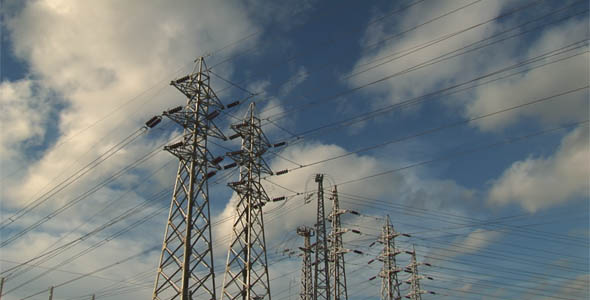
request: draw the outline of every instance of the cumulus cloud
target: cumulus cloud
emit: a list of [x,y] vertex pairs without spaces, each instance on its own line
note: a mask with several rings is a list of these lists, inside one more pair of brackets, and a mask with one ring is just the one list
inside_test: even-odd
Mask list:
[[[497,1],[484,1],[452,13],[456,9],[465,6],[469,2],[457,1],[439,1],[426,5],[418,5],[405,12],[401,19],[397,19],[395,26],[384,24],[369,27],[361,43],[365,50],[350,74],[355,74],[367,68],[385,62],[381,58],[393,54],[407,53],[409,49],[442,36],[452,33],[496,16],[501,8],[501,3]],[[425,69],[405,74],[370,87],[368,93],[381,95],[386,103],[398,102],[402,99],[420,95],[433,88],[471,75],[480,67],[477,62],[464,57],[460,57]],[[487,32],[493,32],[495,26],[489,25],[472,30],[442,42],[420,50],[393,61],[374,68],[369,72],[348,78],[347,82],[355,87],[401,71],[458,48],[479,39]],[[448,17],[438,19],[398,37],[397,33],[414,27],[428,20],[433,20],[444,12],[452,14]],[[397,37],[382,43],[377,43],[391,36]]]
[[38,145],[42,143],[46,134],[45,129],[51,109],[52,102],[49,98],[50,92],[41,86],[36,81],[28,79],[18,80],[20,81],[11,82],[7,81],[0,83],[0,101],[2,116],[0,120],[0,156],[3,160],[3,164],[8,162],[9,159],[23,159],[22,152],[28,146]]
[[[409,54],[406,50],[443,36],[491,19],[512,8],[511,1],[483,1],[453,12],[469,3],[458,1],[440,1],[426,8],[421,4],[409,10],[392,26],[382,23],[368,27],[361,41],[364,51],[349,75],[344,77],[347,83],[353,86],[359,86],[400,72],[519,24],[508,17],[479,26],[446,40]],[[373,104],[392,103],[422,95],[461,82],[515,63],[588,38],[589,33],[586,19],[575,19],[543,28],[539,36],[523,35],[522,39],[509,39],[497,44],[426,67],[411,71],[363,89],[374,97]],[[463,94],[448,96],[444,104],[455,111],[459,109],[467,118],[475,117],[516,105],[585,86],[589,80],[588,63],[588,53],[502,80],[483,85]],[[558,124],[584,118],[588,115],[588,91],[582,91],[529,107],[505,113],[476,122],[472,125],[483,131],[500,131],[525,120],[538,122],[544,125]],[[448,17],[434,20],[444,12],[452,12]],[[390,62],[384,58],[400,56],[404,56]],[[405,29],[413,29],[401,35],[395,35]],[[417,25],[424,22],[428,23],[413,30]],[[558,59],[575,52],[551,58]],[[395,38],[378,43],[389,37]],[[419,110],[408,110],[413,113]]]
[[[541,297],[530,295],[531,299],[535,298],[540,299],[552,299],[555,297],[561,297],[574,299],[579,298],[577,299],[587,298],[590,293],[589,285],[590,281],[590,274],[584,274],[580,275],[576,275],[575,279],[564,282],[562,288],[561,288],[550,296],[546,297]],[[527,293],[526,296],[530,296]]]
[[298,70],[287,80],[286,84],[283,85],[279,92],[279,97],[284,97],[291,93],[296,87],[306,80],[309,75],[309,74],[305,67],[304,66],[300,66]]
[[513,163],[498,179],[494,180],[488,195],[488,203],[492,205],[505,205],[513,203],[520,205],[530,213],[582,197],[588,198],[590,172],[589,137],[588,127],[580,127],[565,136],[556,152],[552,156],[544,157],[532,157]]
[[[190,71],[192,60],[198,55],[221,47],[242,37],[244,27],[254,30],[258,27],[241,11],[239,5],[212,1],[183,1],[171,5],[161,2],[128,1],[124,3],[109,1],[86,3],[67,1],[29,1],[6,22],[15,55],[27,63],[31,72],[43,87],[63,96],[66,105],[59,111],[58,136],[54,146],[30,166],[30,174],[10,192],[12,198],[30,199],[32,194],[55,178],[56,171],[81,167],[101,154],[137,128],[153,114],[183,102],[182,95],[165,86],[170,79]],[[154,142],[144,138],[137,142],[134,149],[128,149],[109,159],[105,166],[86,176],[95,180],[128,162]],[[21,125],[21,131],[12,130],[10,134],[22,137],[7,136],[11,143],[26,139],[27,134],[41,135],[35,109],[31,105],[31,101],[19,101],[20,114],[31,116],[28,128],[21,122],[13,122],[13,126]],[[178,66],[184,66],[180,72],[174,73]],[[227,51],[236,51],[240,48],[233,47]],[[36,101],[37,105],[43,107],[42,102]],[[99,122],[106,117],[109,122]],[[26,88],[22,82],[19,89]],[[9,90],[5,83],[4,90]]]
[[[30,76],[18,81],[0,83],[2,113],[0,153],[3,173],[7,162],[30,155],[29,148],[43,144],[42,151],[24,166],[24,177],[16,179],[13,174],[2,181],[2,214],[10,214],[31,200],[103,153],[140,127],[149,118],[165,109],[186,102],[182,94],[167,86],[170,79],[190,72],[195,57],[240,39],[258,28],[239,3],[211,1],[180,1],[173,4],[160,1],[112,1],[90,2],[38,0],[14,5],[2,24],[11,42],[13,55],[25,62]],[[41,227],[2,249],[3,258],[21,261],[33,257],[63,234],[76,229],[69,238],[73,239],[102,224],[114,214],[143,200],[149,194],[172,184],[174,166],[153,176],[148,187],[119,199],[114,209],[92,220],[84,218],[121,194],[123,190],[133,187],[172,157],[162,153],[122,177],[116,182],[46,223]],[[10,226],[11,234],[43,218],[50,212],[96,185],[104,178],[127,165],[169,138],[172,134],[155,129],[113,156],[80,180]],[[161,243],[161,233],[154,238],[146,238],[164,229],[165,216],[135,230],[146,230],[139,236],[125,235],[124,241],[113,241],[70,266],[84,273],[146,247],[146,243]],[[59,282],[59,278],[49,276],[5,297],[14,299]],[[138,269],[148,266],[154,271],[157,260],[156,255],[123,271],[105,274],[118,278],[134,275]],[[224,50],[224,55],[230,55],[256,42],[256,37]],[[86,293],[92,283],[82,282],[70,293]],[[74,251],[78,251],[94,242],[89,240],[80,244]],[[107,235],[130,223],[125,222],[102,236]],[[48,264],[58,263],[65,254]],[[56,105],[55,95],[59,95],[60,105]],[[231,67],[223,71],[231,74]],[[47,144],[48,135],[53,139]]]
[[[474,100],[467,103],[465,112],[468,117],[475,117],[517,105],[586,86],[590,80],[588,71],[589,57],[587,53],[586,54],[557,63],[549,68],[541,68],[526,73],[520,76],[486,85],[477,88]],[[534,106],[505,113],[473,123],[482,131],[500,131],[523,120],[532,119],[544,125],[553,125],[588,118],[588,92],[586,90],[559,97],[553,100]],[[585,20],[570,22],[558,27],[548,30],[529,48],[527,58],[532,58],[542,53],[562,47],[588,35],[588,28]]]
[[[314,181],[314,174],[320,173],[325,174],[324,181],[326,205],[327,211],[332,207],[328,198],[332,185],[342,183],[361,178],[408,164],[402,160],[355,154],[317,164],[313,163],[346,154],[347,150],[337,145],[314,142],[308,142],[289,146],[276,157],[269,160],[271,168],[276,172],[281,170],[297,168],[284,175],[270,177],[262,182],[270,197],[291,196],[297,191],[301,196],[289,198],[286,204],[270,203],[265,206],[266,212],[297,211],[280,216],[280,222],[266,229],[267,241],[271,242],[284,236],[285,232],[294,232],[297,226],[316,224],[316,200],[315,191],[318,185]],[[373,207],[368,199],[388,199],[392,204],[408,206],[413,211],[420,209],[453,211],[458,214],[477,210],[481,205],[475,202],[474,191],[465,188],[450,180],[442,180],[428,176],[426,171],[414,169],[338,186],[338,191],[341,196],[341,206],[370,214],[383,215],[383,209]],[[231,217],[235,211],[235,195],[218,218],[223,219]],[[225,236],[231,232],[231,224],[227,223],[217,228],[216,236]],[[403,208],[396,212],[392,208],[392,213],[404,214]],[[298,165],[308,165],[312,165],[298,170]],[[348,220],[353,223],[362,220]]]
[[473,254],[479,252],[495,241],[501,238],[502,234],[496,231],[491,231],[483,229],[477,229],[470,232],[464,237],[458,238],[453,241],[451,246],[440,249],[431,249],[431,253],[435,256],[426,256],[430,260],[437,260],[438,256],[442,256],[443,260],[464,255]]
[[[378,160],[365,156],[352,156],[337,162],[324,164],[293,171],[287,174],[275,177],[271,177],[266,181],[262,182],[270,198],[293,194],[289,190],[303,193],[316,190],[318,185],[313,181],[313,175],[319,173],[326,174],[325,185],[326,189],[332,184],[371,174],[379,168]],[[291,161],[304,164],[346,153],[344,149],[335,145],[327,145],[314,143],[288,147],[280,156],[289,159],[287,160],[277,157],[270,160],[270,166],[275,172],[296,166]],[[313,201],[309,204],[303,205],[304,201],[301,197],[294,197],[290,202],[298,201],[302,206],[298,209],[301,213],[284,215],[280,223],[267,229],[266,233],[270,241],[284,232],[294,231],[298,225],[315,223],[315,202]],[[373,189],[363,188],[364,192],[357,190],[365,195],[377,197],[383,192],[386,184]],[[231,201],[221,215],[222,218],[233,215],[235,203]],[[231,229],[231,224],[224,228],[219,228],[219,235],[227,234]],[[282,204],[266,205],[264,210],[270,210]],[[354,191],[355,187],[341,187],[341,191]],[[328,209],[330,204],[326,201]]]

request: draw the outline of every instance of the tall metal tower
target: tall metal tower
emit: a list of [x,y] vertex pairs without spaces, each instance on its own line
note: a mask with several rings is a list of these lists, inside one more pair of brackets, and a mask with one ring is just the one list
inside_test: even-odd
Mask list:
[[329,267],[329,251],[326,230],[326,224],[324,204],[323,174],[316,174],[315,181],[318,185],[317,196],[318,196],[317,209],[316,236],[315,255],[314,284],[314,300],[319,300],[323,299],[327,300],[331,300],[330,276]]
[[304,237],[304,246],[299,248],[303,253],[303,258],[301,274],[301,279],[300,300],[313,300],[313,286],[311,254],[313,251],[310,239],[314,234],[314,229],[306,226],[299,226],[297,229],[297,234]]
[[401,283],[398,279],[397,274],[403,270],[396,265],[396,256],[403,252],[395,247],[395,238],[403,234],[395,232],[394,228],[390,223],[389,214],[386,218],[386,224],[383,226],[382,233],[378,241],[383,244],[383,249],[378,258],[383,264],[382,268],[378,276],[382,278],[381,293],[381,300],[394,300],[401,299],[400,287]]
[[233,227],[234,238],[230,245],[225,272],[221,299],[271,299],[267,262],[262,207],[270,200],[260,182],[262,173],[273,174],[262,156],[271,145],[261,130],[261,120],[254,116],[255,104],[251,103],[244,121],[230,127],[237,133],[229,139],[240,136],[242,140],[241,149],[227,154],[240,166],[239,181],[228,184],[236,193],[239,199],[236,208],[237,215]]
[[344,254],[350,251],[343,248],[342,235],[348,231],[341,227],[341,215],[347,212],[346,210],[340,209],[337,188],[337,186],[334,186],[331,198],[333,202],[332,210],[329,216],[332,227],[329,237],[330,243],[330,248],[331,276],[333,279],[333,287],[332,294],[334,300],[348,299],[347,294],[347,290],[345,269]]
[[182,126],[184,130],[182,140],[164,148],[180,160],[168,218],[152,299],[173,299],[186,300],[193,299],[198,290],[201,299],[216,299],[211,234],[208,183],[208,178],[214,175],[216,171],[210,172],[210,168],[220,169],[207,147],[207,141],[209,137],[219,138],[225,140],[224,136],[212,121],[224,107],[209,85],[210,77],[202,56],[197,61],[192,73],[170,83],[188,98],[185,107],[181,106],[165,111],[163,115]]
[[412,251],[406,251],[406,253],[411,255],[411,260],[408,266],[405,267],[404,271],[410,274],[410,278],[404,282],[410,285],[410,290],[405,297],[412,300],[422,300],[422,294],[437,294],[431,291],[422,290],[420,286],[420,279],[428,279],[432,280],[434,278],[425,276],[419,275],[418,270],[418,265],[422,265],[431,266],[427,263],[417,263],[415,247],[414,245]]

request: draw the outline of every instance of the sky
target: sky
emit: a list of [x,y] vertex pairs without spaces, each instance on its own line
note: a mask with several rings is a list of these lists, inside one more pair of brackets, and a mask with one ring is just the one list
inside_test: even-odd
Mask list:
[[[587,299],[590,295],[590,206],[588,2],[523,0],[292,1],[287,3],[259,0],[227,1],[131,1],[2,0],[0,87],[0,276],[5,277],[2,299],[47,299],[51,285],[56,299],[149,299],[152,293],[178,161],[164,149],[182,130],[168,119],[148,130],[145,121],[187,101],[169,82],[192,72],[196,58],[203,57],[211,73],[211,86],[224,105],[240,100],[240,105],[224,111],[215,121],[224,134],[231,135],[230,125],[239,121],[253,102],[270,143],[287,142],[284,147],[269,150],[263,157],[273,171],[288,170],[286,174],[266,177],[261,181],[270,199],[285,196],[285,201],[264,206],[265,231],[272,299],[299,298],[301,259],[297,250],[304,242],[296,233],[297,226],[313,226],[316,217],[315,174],[325,174],[326,209],[333,208],[328,196],[336,185],[341,208],[360,213],[343,215],[342,227],[360,232],[343,234],[349,299],[380,299],[381,279],[368,280],[380,272],[380,261],[371,262],[383,248],[377,241],[388,215],[396,231],[411,236],[396,238],[396,246],[403,251],[416,250],[420,273],[433,278],[420,281],[426,299]],[[222,285],[235,202],[227,183],[237,180],[237,172],[225,171],[209,180],[216,283]],[[212,140],[210,151],[220,155],[239,147],[239,140]],[[409,263],[409,254],[400,254],[397,263],[402,267]]]

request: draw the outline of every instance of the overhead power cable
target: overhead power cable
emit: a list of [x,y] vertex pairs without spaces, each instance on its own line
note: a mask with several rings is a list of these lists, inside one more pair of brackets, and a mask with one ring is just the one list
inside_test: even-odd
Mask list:
[[[76,277],[53,286],[53,288],[58,288],[67,285],[71,283],[85,278],[95,274],[116,266],[141,256],[150,252],[158,249],[160,247],[155,247],[148,249],[118,261],[114,263],[85,274]],[[38,292],[20,299],[18,300],[25,300],[37,296],[46,292],[48,290],[42,290]]]
[[[373,208],[388,211],[397,212],[401,214],[421,218],[427,217],[433,221],[437,221],[454,224],[461,224],[460,226],[432,228],[423,225],[404,223],[398,220],[397,223],[424,229],[417,234],[437,232],[448,233],[444,235],[438,236],[429,236],[428,239],[437,238],[448,239],[454,237],[466,235],[470,233],[450,233],[446,230],[463,229],[467,229],[475,227],[484,227],[483,232],[495,232],[504,233],[512,231],[519,231],[533,225],[538,225],[539,223],[520,225],[511,225],[507,224],[511,219],[502,218],[487,220],[480,220],[473,218],[466,217],[460,218],[451,214],[423,209],[419,209],[406,205],[393,205],[393,203],[382,204],[375,204],[377,200],[359,196],[342,193],[343,202],[355,205],[361,205],[368,208]],[[545,235],[534,235],[530,234],[526,235],[520,234],[516,235],[534,239],[540,239],[546,242],[551,241],[558,243],[564,242],[555,238],[566,237],[558,234],[552,234],[556,237],[551,238],[552,233],[548,232],[529,231],[534,234],[540,233]],[[507,244],[520,249],[525,249],[544,252],[553,256],[558,255],[583,261],[585,258],[577,256],[573,256],[563,253],[549,251],[538,248],[533,248],[522,245]],[[551,224],[556,223],[556,221],[547,221],[540,224]],[[561,218],[557,221],[562,222],[567,221]],[[480,240],[476,237],[470,237],[475,240]],[[522,214],[520,217],[529,215]],[[583,246],[580,244],[572,244],[574,245]],[[416,236],[416,233],[409,233]],[[459,223],[454,221],[459,219]],[[395,211],[391,209],[396,207]],[[494,226],[489,229],[488,226]]]
[[[89,190],[68,201],[64,204],[41,219],[14,234],[0,243],[0,248],[4,247],[9,244],[48,221],[65,211],[76,204],[86,199],[91,195],[124,174],[130,170],[135,168],[158,154],[160,149],[156,148],[145,155],[136,160],[94,186]],[[164,146],[165,143],[159,146]]]
[[[413,54],[421,50],[439,43],[488,23],[502,19],[522,10],[531,8],[531,6],[541,3],[539,0],[535,0],[525,5],[511,10],[498,16],[466,28],[462,29],[450,34],[435,38],[429,41],[412,46],[405,49],[396,51],[390,54],[370,60],[359,65],[356,67],[360,67],[387,59],[395,56],[395,58],[389,60],[388,62],[400,59],[408,55]],[[498,32],[493,35],[481,40],[477,43],[488,40],[505,33],[521,29],[531,23],[538,21],[544,21],[551,16],[557,14],[573,5],[574,4],[558,9],[552,10],[550,13],[536,17],[532,20],[517,25],[511,28]],[[276,106],[269,107],[262,111],[263,114],[282,106],[280,105],[274,105]],[[348,79],[361,74],[351,73],[344,78]],[[322,69],[332,64],[333,63],[325,63],[318,68]],[[323,85],[311,90],[312,91],[326,89]],[[288,80],[281,85],[281,86],[288,83],[293,80],[297,80],[296,77]],[[537,29],[541,28],[552,23],[548,23],[537,27]],[[272,96],[262,99],[265,100],[272,99]],[[405,34],[411,30],[404,30]],[[579,14],[577,13],[572,16],[569,16],[569,18]],[[370,47],[364,48],[365,52]],[[582,0],[576,0],[577,3]]]
[[[503,41],[512,38],[520,36],[533,31],[533,29],[529,29],[501,39],[493,41],[487,44],[472,48],[468,48],[472,45],[481,41],[479,41],[466,45],[454,50],[422,62],[413,66],[369,82],[335,94],[322,98],[307,102],[268,117],[269,118],[273,117],[274,121],[281,119],[299,110],[305,109],[311,106],[329,101],[333,101],[338,99],[342,99],[343,96],[354,93],[358,91],[376,84],[384,82],[396,77],[431,66],[480,49]],[[585,43],[589,40],[585,38],[568,45],[570,47],[581,43]],[[588,12],[588,10],[586,10],[577,14],[580,14]],[[263,124],[263,126],[268,124],[268,122]],[[566,18],[572,18],[570,16]]]
[[[500,141],[469,149],[452,153],[428,160],[418,162],[401,167],[384,171],[370,175],[337,183],[336,185],[340,186],[355,183],[390,174],[408,169],[417,167],[428,164],[452,159],[458,157],[497,147],[504,145],[511,144],[525,140],[542,135],[552,133],[557,131],[579,127],[587,126],[589,120],[585,120],[565,125],[531,133],[526,135],[504,139]],[[303,192],[298,192],[285,197],[290,197],[306,194]]]
[[103,162],[134,141],[142,134],[146,132],[144,127],[142,127],[131,134],[118,143],[114,145],[98,157],[81,168],[42,195],[26,204],[26,205],[11,216],[4,220],[0,226],[0,230],[16,221],[29,212],[50,199],[58,193],[75,182],[84,175],[91,171]]
[[555,98],[588,89],[588,85],[556,94],[507,108],[475,117],[447,124],[434,128],[400,138],[387,141],[374,145],[339,155],[316,161],[310,163],[306,163],[294,168],[288,169],[289,172],[339,159],[352,155],[386,146],[395,143],[437,132],[443,130],[460,126],[489,117],[508,112],[513,110],[540,103],[546,101],[555,99]]

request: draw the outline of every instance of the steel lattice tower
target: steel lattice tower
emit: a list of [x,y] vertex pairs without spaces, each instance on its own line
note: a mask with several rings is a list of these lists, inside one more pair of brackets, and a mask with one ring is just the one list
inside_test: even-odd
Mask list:
[[314,300],[322,300],[320,299],[330,300],[331,298],[329,263],[329,251],[326,230],[326,224],[324,204],[323,174],[316,174],[315,181],[318,185],[317,196],[318,196],[317,207],[316,237],[315,254],[314,285]]
[[332,228],[329,236],[330,244],[330,256],[331,268],[330,273],[333,281],[332,292],[333,299],[336,300],[348,299],[347,294],[347,290],[345,269],[344,254],[350,250],[348,250],[343,248],[342,236],[347,230],[341,228],[341,215],[347,212],[346,210],[340,209],[337,188],[338,187],[334,186],[331,198],[333,202],[331,213],[329,217],[331,222]]
[[199,58],[192,73],[170,83],[187,97],[187,104],[183,107],[178,107],[167,111],[163,114],[184,128],[182,140],[164,148],[179,159],[179,164],[158,269],[153,295],[153,299],[165,300],[170,299],[188,300],[193,298],[198,290],[201,299],[216,299],[211,234],[208,183],[207,178],[213,175],[209,168],[219,168],[207,148],[208,137],[226,139],[212,121],[224,107],[209,85],[210,77],[203,58]]
[[406,281],[410,286],[410,292],[405,297],[414,300],[421,300],[422,293],[421,292],[418,271],[418,263],[416,257],[415,245],[411,251],[406,251],[411,255],[411,259],[410,263],[406,268],[406,272],[411,273],[410,279]]
[[403,270],[396,265],[396,256],[403,252],[395,248],[395,238],[403,234],[395,232],[394,228],[390,223],[390,219],[388,215],[386,218],[386,223],[382,229],[382,233],[378,241],[383,244],[383,249],[378,258],[384,264],[378,276],[382,278],[381,293],[381,300],[394,300],[401,299],[400,286],[402,282],[399,282],[397,274]]
[[272,174],[271,170],[261,157],[271,145],[261,130],[261,120],[254,115],[255,105],[251,103],[244,122],[230,126],[237,133],[231,137],[241,136],[242,140],[241,150],[227,154],[240,166],[240,174],[239,181],[228,184],[236,193],[239,199],[236,208],[237,215],[233,227],[234,239],[230,245],[225,272],[221,299],[271,299],[268,272],[262,206],[270,200],[260,182],[262,173]]
[[301,281],[300,300],[313,300],[313,285],[312,270],[311,253],[313,252],[311,244],[310,239],[314,234],[314,232],[312,228],[305,226],[299,226],[297,229],[297,234],[304,237],[304,246],[299,248],[303,253],[303,258],[301,274]]
[[426,279],[433,280],[433,278],[429,276],[423,276],[418,274],[418,265],[432,266],[427,263],[418,263],[416,257],[416,251],[414,245],[412,251],[406,251],[406,253],[411,255],[411,260],[408,266],[406,266],[404,271],[411,274],[410,278],[404,282],[410,285],[410,292],[404,297],[414,300],[422,300],[422,294],[436,294],[435,292],[431,291],[422,290],[420,286],[420,279]]

